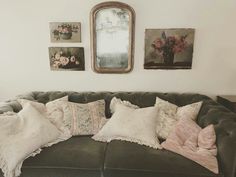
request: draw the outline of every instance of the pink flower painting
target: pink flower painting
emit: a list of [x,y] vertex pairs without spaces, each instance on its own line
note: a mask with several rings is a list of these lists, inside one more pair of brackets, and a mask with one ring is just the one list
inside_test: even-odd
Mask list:
[[146,31],[145,44],[145,61],[144,68],[147,69],[190,69],[192,65],[193,46],[194,36],[194,29],[165,29],[161,30],[157,29],[151,29]]
[[49,52],[50,66],[51,70],[56,70],[60,71],[61,70],[84,70],[84,48],[80,47],[49,47]]
[[81,42],[81,24],[78,22],[51,22],[50,25],[50,30],[51,42],[55,43],[58,42]]

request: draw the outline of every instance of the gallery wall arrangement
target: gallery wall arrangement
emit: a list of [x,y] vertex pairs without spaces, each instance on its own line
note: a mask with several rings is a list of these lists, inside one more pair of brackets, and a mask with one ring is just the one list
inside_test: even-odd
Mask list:
[[[93,71],[97,73],[127,73],[132,72],[134,60],[134,48],[135,44],[134,40],[135,26],[135,12],[133,8],[127,4],[114,1],[110,1],[97,4],[91,9],[90,16],[91,62]],[[174,28],[160,29],[145,29],[144,64],[144,69],[192,69],[193,51],[195,29],[190,28]],[[81,71],[85,70],[84,47],[62,47],[49,47],[49,57],[51,70],[56,71]],[[51,43],[81,43],[81,22],[50,22],[50,39]]]

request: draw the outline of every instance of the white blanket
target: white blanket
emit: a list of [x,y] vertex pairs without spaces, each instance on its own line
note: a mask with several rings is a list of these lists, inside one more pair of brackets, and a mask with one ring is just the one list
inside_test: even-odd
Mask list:
[[29,103],[29,104],[24,107],[18,114],[14,113],[0,115],[0,167],[4,173],[4,177],[16,177],[20,175],[23,162],[25,159],[31,156],[35,156],[36,154],[40,153],[42,147],[46,147],[66,139],[61,139],[59,130],[44,116],[39,112]]

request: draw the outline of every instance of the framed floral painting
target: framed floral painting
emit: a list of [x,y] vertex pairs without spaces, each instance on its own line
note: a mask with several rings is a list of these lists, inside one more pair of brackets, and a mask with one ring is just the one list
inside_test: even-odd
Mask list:
[[51,22],[50,25],[50,34],[51,42],[54,43],[77,43],[81,42],[81,23],[79,22]]
[[84,53],[84,48],[82,47],[49,47],[49,52],[50,66],[51,70],[56,71],[81,71],[85,70]]
[[145,55],[144,68],[147,69],[192,69],[193,48],[194,42],[194,37],[195,29],[184,29],[180,28],[178,29],[146,29],[145,34]]

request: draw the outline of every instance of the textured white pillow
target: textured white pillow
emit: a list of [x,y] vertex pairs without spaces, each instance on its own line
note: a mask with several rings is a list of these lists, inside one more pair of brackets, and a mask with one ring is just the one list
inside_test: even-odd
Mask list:
[[19,99],[17,100],[21,105],[23,108],[29,103],[33,106],[42,114],[50,120],[61,132],[61,138],[65,140],[71,137],[70,131],[69,130],[62,122],[64,114],[63,115],[62,105],[69,101],[68,100],[68,96],[66,96],[49,102],[45,105],[42,103],[37,102],[29,100],[23,99]]
[[159,110],[158,121],[156,127],[156,131],[158,138],[167,139],[171,131],[179,120],[182,118],[186,117],[192,119],[192,120],[196,120],[197,116],[202,104],[202,102],[193,103],[182,107],[179,107],[169,102],[156,97],[156,101],[155,105]]
[[24,106],[24,107],[18,114],[8,115],[1,115],[0,118],[0,167],[4,173],[4,176],[9,177],[19,176],[21,172],[20,170],[23,162],[27,157],[33,156],[39,153],[41,147],[48,146],[55,143],[60,141],[59,139],[60,133],[58,129],[29,103]]
[[[25,99],[17,99],[17,100],[21,105],[24,108],[27,103],[29,103],[33,106],[42,114],[46,116],[47,116],[47,109],[45,105],[45,104],[34,101],[29,100]],[[60,98],[47,103],[49,106],[50,104],[52,108],[53,106],[54,105],[55,105],[54,107],[56,107],[57,103],[61,101],[68,101],[68,96],[66,96],[61,98]]]
[[68,96],[66,96],[59,99],[49,102],[46,104],[47,116],[50,121],[62,132],[65,137],[71,136],[71,135],[69,128],[65,125],[67,124],[63,121],[64,119],[64,112],[62,106],[68,103]]
[[121,104],[117,104],[115,112],[111,118],[104,126],[96,135],[92,137],[95,140],[105,142],[109,142],[112,140],[121,140],[133,142],[143,145],[145,145],[156,149],[160,149],[162,148],[159,143],[159,141],[156,135],[155,129],[158,116],[158,109],[155,107],[151,107],[136,109],[125,106]]
[[125,105],[125,106],[136,109],[139,108],[138,106],[133,104],[128,101],[124,100],[122,101],[121,99],[114,97],[113,97],[110,103],[110,107],[111,113],[114,113],[116,109],[116,105],[119,104]]

